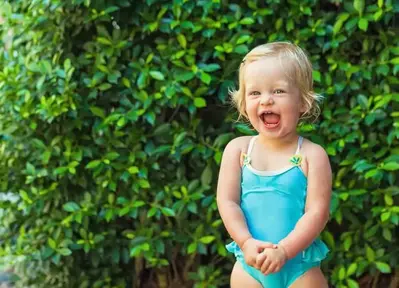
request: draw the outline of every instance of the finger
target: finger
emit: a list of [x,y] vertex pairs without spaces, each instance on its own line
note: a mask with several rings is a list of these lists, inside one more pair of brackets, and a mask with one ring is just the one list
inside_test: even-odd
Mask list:
[[250,254],[249,256],[248,254],[247,260],[247,264],[253,267],[255,265],[256,261],[257,254]]
[[256,260],[255,267],[256,269],[260,269],[260,268],[267,257],[265,254],[266,253],[261,253],[257,255]]
[[273,271],[275,270],[277,265],[273,263],[269,265],[269,267],[264,274],[267,275],[275,272]]
[[274,248],[275,244],[274,244],[270,242],[261,242],[258,244],[258,248],[266,249],[267,248]]
[[271,273],[276,273],[280,271],[282,266],[281,265],[277,265],[273,272]]
[[245,261],[247,265],[252,266],[252,261],[251,257],[245,257]]
[[266,272],[269,267],[271,263],[271,260],[268,258],[266,258],[266,259],[263,264],[262,263],[261,269],[260,269],[263,274]]

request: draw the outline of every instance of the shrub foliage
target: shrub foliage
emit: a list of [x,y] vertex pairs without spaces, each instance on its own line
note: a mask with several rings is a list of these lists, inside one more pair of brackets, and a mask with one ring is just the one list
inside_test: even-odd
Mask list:
[[215,199],[215,185],[223,147],[234,136],[254,133],[246,124],[234,122],[237,116],[229,107],[228,89],[236,85],[237,69],[242,57],[254,46],[270,41],[287,40],[297,43],[308,51],[314,66],[314,78],[317,90],[325,96],[322,115],[318,123],[299,127],[302,134],[325,147],[331,157],[334,173],[334,188],[330,222],[321,236],[333,252],[322,267],[334,287],[358,287],[362,278],[377,282],[381,273],[393,276],[398,265],[398,241],[394,236],[399,220],[398,192],[399,146],[399,94],[393,88],[398,85],[399,57],[398,38],[393,27],[398,6],[389,0],[368,1],[354,0],[305,1],[147,0],[136,1],[120,0],[16,0],[1,2],[0,93],[0,170],[2,198],[0,204],[0,259],[16,269],[21,287],[106,287],[222,287],[227,284],[233,259],[224,248],[228,238],[218,214]]

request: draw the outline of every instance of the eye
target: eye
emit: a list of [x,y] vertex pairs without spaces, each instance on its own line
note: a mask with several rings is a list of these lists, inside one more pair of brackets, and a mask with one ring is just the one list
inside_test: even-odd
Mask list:
[[277,94],[281,94],[285,93],[285,91],[281,89],[278,89],[274,90],[274,93]]
[[252,96],[256,96],[260,95],[260,92],[259,91],[252,91],[248,94]]

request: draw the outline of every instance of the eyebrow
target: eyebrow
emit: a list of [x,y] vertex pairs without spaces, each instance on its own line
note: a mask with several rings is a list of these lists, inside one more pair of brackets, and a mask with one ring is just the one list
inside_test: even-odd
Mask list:
[[[276,87],[283,86],[285,87],[283,88],[289,88],[291,86],[289,82],[285,81],[280,81],[276,83],[274,84],[276,85],[272,85]],[[257,89],[259,85],[248,85],[246,88],[246,90],[257,90]]]

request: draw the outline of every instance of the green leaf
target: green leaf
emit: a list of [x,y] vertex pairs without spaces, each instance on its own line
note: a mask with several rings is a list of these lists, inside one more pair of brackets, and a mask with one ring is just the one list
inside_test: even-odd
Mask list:
[[236,44],[239,45],[249,41],[252,37],[249,35],[243,35],[241,36],[237,39]]
[[148,181],[144,179],[140,179],[138,182],[140,187],[143,188],[150,188],[150,185]]
[[201,181],[202,185],[206,187],[210,185],[212,180],[212,176],[213,172],[211,166],[209,165],[207,165],[203,171],[201,175]]
[[399,170],[399,163],[397,162],[389,162],[385,164],[384,164],[381,168],[385,170],[392,171]]
[[361,30],[366,31],[367,31],[368,27],[368,20],[363,18],[361,18],[358,23],[358,26]]
[[197,108],[201,108],[206,107],[206,100],[204,98],[200,97],[196,97],[194,100],[194,104]]
[[68,172],[69,167],[59,167],[54,170],[54,175],[66,174],[65,173],[67,170]]
[[347,272],[347,276],[351,276],[351,275],[355,274],[356,270],[357,272],[358,264],[356,263],[351,263],[349,267],[348,268]]
[[333,235],[328,231],[324,231],[323,235],[324,237],[324,239],[326,243],[331,249],[335,249],[335,243]]
[[34,175],[36,171],[35,168],[31,163],[27,162],[26,165],[26,170],[29,175]]
[[366,245],[366,256],[369,262],[373,262],[375,259],[375,253],[374,251],[370,246]]
[[211,63],[213,64],[209,64],[203,67],[201,67],[202,70],[206,72],[213,72],[217,70],[221,69],[220,65],[215,63]]
[[182,34],[178,34],[177,37],[177,39],[180,45],[185,49],[187,45],[187,42],[185,36]]
[[57,254],[52,257],[52,261],[55,265],[59,265],[60,263],[60,254]]
[[360,16],[362,16],[365,5],[364,0],[354,0],[353,7],[354,5],[354,7],[358,12]]
[[241,19],[239,23],[242,25],[250,25],[254,23],[255,22],[252,18],[246,17],[247,18],[243,18],[242,21]]
[[[139,89],[141,89],[145,88],[147,79],[147,75],[143,72],[142,71],[139,75],[139,77],[137,79],[137,85]],[[163,75],[162,76],[163,78]]]
[[131,174],[135,174],[139,173],[139,170],[137,166],[130,166],[132,167],[128,168],[128,172]]
[[319,71],[313,70],[313,78],[316,82],[320,82],[321,80],[321,75]]
[[363,109],[367,109],[368,107],[368,101],[367,97],[361,94],[360,93],[357,97],[357,100],[360,105]]
[[192,243],[188,246],[187,251],[188,254],[192,254],[196,251],[197,247],[197,243],[195,242]]
[[113,218],[113,214],[114,214],[112,209],[108,209],[105,214],[105,217],[104,217],[107,222],[111,222],[109,221]]
[[163,74],[159,71],[150,71],[149,73],[151,77],[157,80],[161,81],[165,79]]
[[95,160],[91,161],[87,164],[85,168],[87,169],[91,169],[95,168],[101,164],[103,162],[100,160]]
[[204,72],[201,72],[201,74],[200,78],[202,82],[208,85],[210,84],[211,80],[212,79],[210,75]]
[[80,210],[80,206],[76,203],[71,201],[72,202],[68,202],[63,205],[63,209],[68,212],[75,212],[79,210]]
[[130,88],[131,88],[131,85],[129,79],[125,78],[122,78],[122,83],[123,83],[125,87]]
[[111,47],[112,43],[109,39],[102,37],[97,37],[97,42],[98,42],[102,44],[109,45],[110,45]]
[[375,261],[375,264],[378,270],[382,272],[383,273],[387,273],[385,274],[391,273],[391,267],[386,263],[377,261],[376,263]]
[[344,280],[346,276],[345,273],[345,268],[343,267],[341,267],[338,272],[338,276],[339,280]]
[[371,169],[373,170],[369,170],[364,176],[366,179],[370,178],[376,175],[379,171],[378,169]]
[[391,231],[387,228],[383,228],[383,236],[386,240],[391,242],[392,240],[392,235]]
[[234,48],[234,52],[238,54],[244,54],[248,53],[249,50],[247,45],[239,45]]
[[238,124],[235,126],[238,131],[246,135],[254,135],[255,133],[254,129],[250,128],[251,127],[246,124]]
[[103,11],[105,12],[103,13],[108,14],[119,10],[120,8],[116,6],[111,6],[107,8]]
[[350,14],[345,12],[346,13],[341,13],[338,17],[336,23],[334,25],[333,29],[333,33],[334,35],[338,34],[343,25],[345,21],[349,18]]
[[355,280],[351,279],[346,279],[347,283],[349,288],[359,288],[359,285]]
[[222,153],[219,151],[215,153],[214,158],[215,162],[219,165],[221,162],[222,157]]
[[185,82],[190,80],[194,78],[195,76],[196,75],[192,72],[190,71],[185,71],[180,73],[179,73],[175,75],[174,74],[175,78],[173,78],[177,81],[181,82]]
[[48,238],[48,241],[49,247],[53,249],[54,250],[58,249],[57,248],[57,245],[55,241],[51,238]]
[[70,249],[66,248],[62,248],[58,250],[58,253],[64,256],[68,256],[72,254],[72,251]]
[[162,207],[164,208],[161,208],[162,215],[163,214],[166,216],[172,216],[172,217],[176,216],[174,210],[171,209],[166,207]]
[[201,242],[205,244],[208,244],[212,242],[213,240],[214,242],[215,237],[213,236],[205,236],[203,237],[202,237],[198,240]]
[[95,106],[91,106],[90,109],[93,114],[101,118],[105,118],[105,114],[104,110],[100,108]]
[[169,132],[170,132],[171,127],[170,123],[164,123],[162,124],[157,127],[153,133],[154,136],[159,136],[167,134]]
[[391,212],[387,211],[389,212],[385,212],[381,214],[381,218],[380,216],[382,222],[385,222],[390,219],[391,215]]
[[352,238],[350,235],[348,238],[347,236],[344,242],[344,247],[345,251],[349,251],[350,248],[352,244]]
[[101,91],[104,91],[109,89],[113,86],[112,85],[108,83],[104,83],[99,86],[98,85],[98,89]]
[[105,158],[111,161],[117,159],[120,155],[120,154],[114,151],[115,152],[110,152],[105,155]]
[[110,205],[114,205],[113,204],[115,201],[115,194],[111,193],[109,194],[108,195],[108,202]]
[[384,195],[384,199],[385,203],[389,206],[392,206],[393,204],[393,199],[391,195],[387,194]]
[[156,213],[158,209],[155,207],[153,207],[148,211],[147,216],[149,218],[153,217]]

